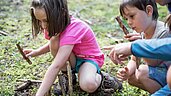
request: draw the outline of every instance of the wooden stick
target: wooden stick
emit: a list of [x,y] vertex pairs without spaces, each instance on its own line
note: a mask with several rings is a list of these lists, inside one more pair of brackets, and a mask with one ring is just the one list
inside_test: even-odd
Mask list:
[[[20,82],[26,82],[30,81],[32,83],[42,83],[42,81],[40,80],[36,80],[24,79],[19,79],[15,81]],[[55,83],[52,84],[55,85]]]
[[29,81],[33,83],[42,83],[42,81],[40,80],[30,80],[22,79],[18,79],[17,82],[28,82]]
[[72,73],[71,66],[69,62],[67,62],[67,72],[69,84],[69,96],[72,96],[73,94],[73,86],[72,77]]
[[16,44],[17,47],[20,53],[26,61],[30,64],[32,64],[32,63],[28,57],[26,57],[22,49],[19,44],[20,43]]
[[[118,16],[114,19],[116,19],[119,24],[119,25],[124,33],[125,35],[129,34],[128,30],[127,29],[123,23],[119,16]],[[137,69],[139,68],[140,62],[140,58],[138,57],[136,57],[136,61]]]
[[2,35],[7,36],[8,34],[6,32],[2,31],[0,31],[0,35],[1,33]]
[[17,87],[18,88],[14,90],[16,91],[21,91],[29,88],[29,87],[32,83],[32,82],[28,80],[28,81]]
[[[38,80],[28,80],[24,79],[20,79],[16,81],[18,81],[25,82],[23,84],[17,87],[18,88],[14,90],[16,91],[20,91],[28,89],[29,87],[30,86],[34,83],[42,83],[42,81]],[[45,96],[51,96],[51,92],[50,89],[51,91],[51,87],[48,92],[45,93]]]
[[123,31],[125,35],[129,34],[128,30],[127,29],[123,23],[119,16],[118,16],[114,19],[116,19],[119,24],[119,25]]

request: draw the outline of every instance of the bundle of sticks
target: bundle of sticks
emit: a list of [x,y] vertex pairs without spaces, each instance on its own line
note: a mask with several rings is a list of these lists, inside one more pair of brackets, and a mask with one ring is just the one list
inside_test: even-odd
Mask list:
[[[115,18],[118,23],[119,23],[119,25],[124,33],[125,35],[129,34],[129,32],[123,23],[119,16],[118,16]],[[140,62],[140,58],[138,57],[136,57],[136,61],[137,69],[139,68]]]

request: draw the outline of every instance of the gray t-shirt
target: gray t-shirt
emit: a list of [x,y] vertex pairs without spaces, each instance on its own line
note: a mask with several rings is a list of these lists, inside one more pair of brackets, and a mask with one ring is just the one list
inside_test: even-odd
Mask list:
[[[171,36],[171,33],[169,32],[169,28],[165,26],[164,22],[158,21],[157,20],[156,28],[154,33],[151,39],[155,39],[159,38],[159,39],[163,38],[167,38],[167,37]],[[161,60],[157,60],[158,63],[161,62],[161,64],[166,64],[166,66],[170,66],[171,65],[171,61],[166,61],[168,62]],[[153,64],[151,63],[153,63],[153,60],[153,59],[150,59],[144,58],[147,63],[148,63],[148,60],[152,65],[156,65],[155,64]],[[156,59],[154,59],[154,60],[156,63]],[[158,65],[157,63],[156,66],[157,65]]]
[[169,28],[166,27],[164,23],[165,22],[157,21],[156,28],[154,33],[151,39],[161,38],[159,39],[164,38],[165,38],[169,36],[170,35],[171,35],[169,31]]

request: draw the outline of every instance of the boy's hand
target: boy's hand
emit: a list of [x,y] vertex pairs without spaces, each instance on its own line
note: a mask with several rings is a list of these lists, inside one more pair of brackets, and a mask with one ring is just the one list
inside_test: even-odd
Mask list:
[[118,64],[123,64],[123,62],[121,62],[127,60],[127,57],[132,54],[131,51],[131,42],[128,43],[121,43],[114,46],[114,47],[109,54],[109,56],[113,63]]
[[118,70],[117,74],[117,78],[122,82],[127,80],[127,78],[128,80],[130,76],[129,75],[129,71],[128,67],[125,66],[125,67]]
[[124,36],[127,40],[132,41],[136,41],[134,40],[141,39],[142,38],[140,34],[141,33],[130,33]]

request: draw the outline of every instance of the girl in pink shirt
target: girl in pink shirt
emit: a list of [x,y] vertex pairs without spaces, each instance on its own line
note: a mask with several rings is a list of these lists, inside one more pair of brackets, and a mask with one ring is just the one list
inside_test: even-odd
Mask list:
[[[49,40],[49,42],[43,46],[35,50],[31,50],[25,49],[24,51],[27,57],[31,56],[32,57],[40,55],[49,52],[53,55],[54,59],[52,63],[49,67],[45,75],[42,83],[36,95],[37,96],[42,96],[48,91],[55,80],[60,70],[66,71],[66,61],[69,61],[73,69],[74,68],[78,74],[78,79],[81,89],[89,93],[94,93],[97,89],[101,88],[101,83],[104,79],[100,71],[100,67],[103,65],[104,61],[104,56],[100,49],[100,48],[97,42],[94,34],[92,30],[87,24],[82,21],[71,16],[69,16],[67,5],[67,0],[32,0],[31,9],[33,35],[34,37],[42,30],[44,33],[45,38]],[[117,82],[116,82],[113,77],[112,80],[108,79],[105,80],[107,80],[120,85],[116,86],[112,86],[113,89],[113,87],[117,87],[117,88],[121,86],[121,84]]]

